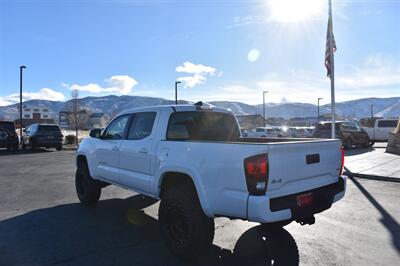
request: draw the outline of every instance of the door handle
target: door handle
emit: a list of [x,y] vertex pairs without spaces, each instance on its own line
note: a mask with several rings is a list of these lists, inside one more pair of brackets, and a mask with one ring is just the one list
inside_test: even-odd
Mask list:
[[139,151],[139,153],[147,154],[148,152],[149,151],[145,148],[141,148]]
[[118,146],[113,146],[112,149],[112,151],[119,151],[119,150]]

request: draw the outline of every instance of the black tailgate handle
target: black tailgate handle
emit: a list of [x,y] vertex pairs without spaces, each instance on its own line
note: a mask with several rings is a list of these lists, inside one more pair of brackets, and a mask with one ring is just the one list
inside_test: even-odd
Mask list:
[[307,164],[312,164],[321,162],[320,161],[320,155],[318,154],[308,154],[310,155],[306,155],[306,160]]

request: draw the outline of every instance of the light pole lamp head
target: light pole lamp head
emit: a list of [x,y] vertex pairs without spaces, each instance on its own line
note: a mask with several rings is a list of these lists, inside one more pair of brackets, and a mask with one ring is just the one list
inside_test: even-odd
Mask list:
[[179,84],[183,82],[180,81],[175,81],[175,84]]
[[20,68],[21,69],[25,69],[27,67],[25,65],[21,65]]

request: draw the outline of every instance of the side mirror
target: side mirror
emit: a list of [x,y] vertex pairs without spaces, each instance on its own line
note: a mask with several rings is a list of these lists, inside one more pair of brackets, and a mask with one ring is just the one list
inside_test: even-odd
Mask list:
[[91,130],[89,134],[91,136],[89,137],[95,138],[99,138],[101,135],[101,129],[99,128],[95,128]]

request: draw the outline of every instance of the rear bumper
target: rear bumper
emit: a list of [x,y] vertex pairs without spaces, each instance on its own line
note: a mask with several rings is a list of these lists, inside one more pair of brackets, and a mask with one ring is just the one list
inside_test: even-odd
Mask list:
[[36,140],[32,142],[33,145],[37,147],[57,147],[62,145],[62,141],[60,140]]
[[[296,220],[312,216],[314,214],[319,213],[330,208],[333,203],[344,197],[346,186],[346,177],[339,177],[338,182],[314,189],[284,196],[271,199],[267,196],[249,196],[248,203],[248,220],[254,222],[267,223],[291,219]],[[300,208],[297,205],[297,196],[306,193],[313,193],[313,203],[310,207]]]
[[0,148],[9,147],[15,146],[19,144],[19,142],[17,138],[14,139],[0,140]]

